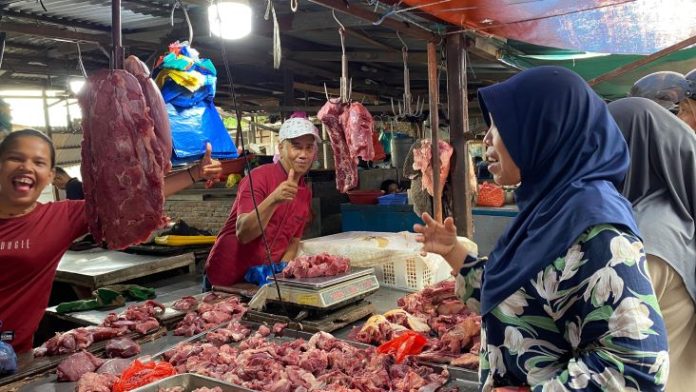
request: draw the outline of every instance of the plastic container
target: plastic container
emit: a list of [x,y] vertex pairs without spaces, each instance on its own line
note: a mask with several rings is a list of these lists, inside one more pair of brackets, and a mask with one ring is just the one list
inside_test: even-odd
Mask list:
[[378,205],[408,205],[408,198],[407,193],[398,193],[390,194],[378,197]]
[[432,271],[423,261],[415,257],[411,257],[404,259],[397,259],[374,266],[375,274],[380,284],[389,287],[411,291],[418,291],[428,286],[444,279],[448,278],[447,273],[441,274],[436,271]]
[[348,191],[347,193],[351,204],[378,204],[378,197],[383,195],[383,190],[354,190],[352,191]]

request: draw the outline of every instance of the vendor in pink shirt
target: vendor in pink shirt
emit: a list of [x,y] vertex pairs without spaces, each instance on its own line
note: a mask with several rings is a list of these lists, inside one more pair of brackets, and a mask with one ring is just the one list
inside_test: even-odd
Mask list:
[[[316,128],[310,121],[304,118],[290,118],[282,125],[279,132],[279,146],[280,158],[279,162],[260,166],[251,171],[251,176],[244,177],[239,185],[236,198],[227,221],[221,231],[206,263],[206,279],[203,287],[208,290],[211,285],[226,286],[244,282],[244,276],[251,267],[267,264],[266,248],[261,234],[263,229],[270,253],[272,262],[288,261],[296,256],[300,240],[311,213],[311,205],[312,193],[303,178],[310,169],[317,153],[317,144],[321,141]],[[258,217],[254,209],[253,192],[258,209]]]
[[[55,151],[52,141],[44,134],[35,130],[27,129],[10,133],[0,144],[0,271],[0,339],[7,342],[19,353],[30,351],[33,345],[33,336],[48,304],[51,288],[57,267],[63,255],[74,240],[86,234],[88,230],[84,199],[44,203],[37,202],[42,190],[52,182],[55,176]],[[217,178],[221,170],[221,163],[211,158],[211,148],[209,144],[202,162],[189,171],[181,171],[165,177],[164,195],[170,195],[191,185],[196,180]]]

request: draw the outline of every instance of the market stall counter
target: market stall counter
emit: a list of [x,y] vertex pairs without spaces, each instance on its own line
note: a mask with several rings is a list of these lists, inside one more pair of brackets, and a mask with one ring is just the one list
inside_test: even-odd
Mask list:
[[84,251],[67,251],[63,257],[56,272],[55,281],[66,283],[91,290],[111,284],[119,283],[165,271],[182,267],[186,267],[190,273],[195,272],[195,257],[193,253],[188,253],[170,256],[139,255],[97,248]]

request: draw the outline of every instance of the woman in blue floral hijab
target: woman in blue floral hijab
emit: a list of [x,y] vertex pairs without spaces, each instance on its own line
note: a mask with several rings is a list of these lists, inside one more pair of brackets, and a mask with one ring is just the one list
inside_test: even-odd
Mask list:
[[481,390],[487,391],[506,386],[525,386],[535,391],[663,391],[669,367],[666,333],[645,263],[645,255],[630,205],[615,188],[622,182],[629,165],[627,145],[604,103],[578,75],[561,67],[540,67],[525,71],[502,83],[479,90],[479,101],[490,128],[484,140],[488,148],[489,170],[499,185],[520,185],[516,192],[519,214],[498,241],[488,260],[477,258],[456,241],[454,222],[449,218],[441,225],[425,214],[425,226],[415,226],[426,251],[440,253],[459,273],[457,281],[458,295],[472,308],[480,310],[482,317],[480,372]]

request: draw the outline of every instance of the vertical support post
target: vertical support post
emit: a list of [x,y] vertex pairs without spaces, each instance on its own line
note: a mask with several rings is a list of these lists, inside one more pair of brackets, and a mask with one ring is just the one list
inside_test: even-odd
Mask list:
[[122,34],[121,11],[121,0],[112,0],[112,50],[112,65],[113,69],[123,69],[124,53],[122,42]]
[[466,40],[462,33],[448,36],[446,40],[447,64],[447,92],[450,127],[450,141],[454,150],[454,163],[451,171],[453,196],[453,217],[457,227],[458,235],[473,238],[472,196],[475,190],[471,188],[469,177],[472,163],[468,153],[467,140],[471,138],[469,126],[466,63]]
[[430,41],[427,45],[428,75],[429,89],[429,101],[432,149],[433,185],[433,213],[434,219],[438,222],[443,222],[442,199],[442,195],[440,181],[440,170],[441,166],[439,148],[439,116],[438,112],[439,100],[439,85],[438,74],[437,47],[435,42]]
[[45,120],[45,124],[46,132],[47,136],[52,140],[52,129],[50,124],[49,109],[47,90],[47,86],[42,89],[43,104],[43,108]]

